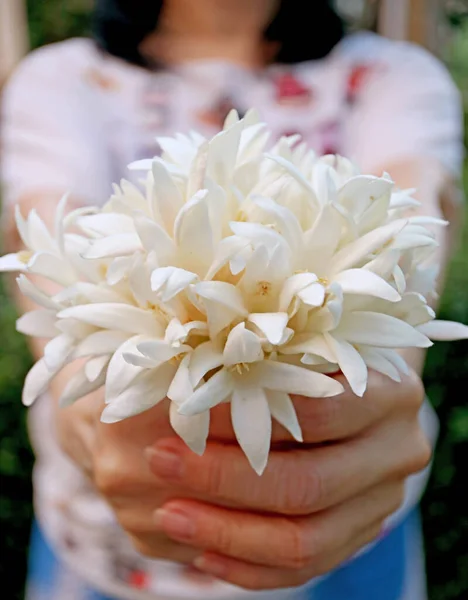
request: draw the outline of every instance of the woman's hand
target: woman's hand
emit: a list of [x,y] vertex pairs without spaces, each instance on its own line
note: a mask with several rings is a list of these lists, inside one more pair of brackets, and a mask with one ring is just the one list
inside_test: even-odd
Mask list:
[[102,397],[95,394],[79,401],[73,407],[57,410],[59,439],[63,448],[89,476],[100,493],[113,509],[118,520],[138,551],[143,555],[186,563],[193,562],[200,568],[222,579],[246,588],[261,589],[296,586],[333,569],[379,535],[384,520],[398,508],[403,500],[405,478],[427,466],[431,454],[430,447],[419,426],[418,415],[424,394],[420,380],[414,373],[398,384],[381,375],[370,373],[368,393],[361,400],[348,391],[336,398],[322,399],[298,397],[294,398],[305,441],[303,445],[292,442],[287,432],[278,425],[274,425],[274,442],[267,469],[262,477],[258,477],[235,442],[229,420],[229,407],[225,405],[214,409],[210,440],[204,456],[197,457],[172,433],[165,404],[118,424],[106,425],[99,421],[103,405]]
[[[168,485],[178,488],[176,496],[155,513],[154,532],[163,531],[172,539],[196,549],[199,555],[195,563],[199,568],[229,582],[246,588],[263,589],[296,586],[333,569],[377,537],[386,518],[398,509],[403,499],[405,478],[428,465],[431,454],[430,446],[419,426],[418,416],[424,395],[421,381],[414,373],[399,384],[380,375],[370,372],[368,393],[361,400],[348,391],[338,397],[327,399],[294,398],[307,446],[292,444],[282,448],[280,441],[288,438],[278,426],[275,433],[276,449],[272,450],[267,469],[261,478],[255,474],[238,447],[211,440],[204,457],[196,457],[179,439],[161,440],[147,453],[153,473]],[[158,556],[158,548],[140,538],[138,549],[147,556]],[[209,503],[186,499],[189,495],[206,499]]]

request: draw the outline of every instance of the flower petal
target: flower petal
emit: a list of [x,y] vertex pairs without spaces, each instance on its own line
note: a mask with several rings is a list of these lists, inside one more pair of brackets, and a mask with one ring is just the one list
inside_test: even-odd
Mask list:
[[243,387],[233,391],[231,405],[231,415],[234,432],[239,443],[251,465],[258,475],[262,474],[267,464],[271,440],[271,431],[272,427],[270,411],[266,395],[263,389]]
[[90,382],[94,382],[105,373],[104,372],[109,362],[110,358],[109,354],[93,358],[87,361],[85,365],[85,374],[87,378]]
[[210,416],[210,412],[206,411],[196,415],[190,416],[186,416],[179,413],[177,403],[171,402],[169,415],[171,425],[174,430],[182,439],[192,451],[199,455],[204,453],[206,446],[206,442],[209,432]]
[[164,267],[154,270],[151,275],[151,287],[153,291],[161,293],[161,298],[163,302],[168,302],[178,294],[187,288],[191,284],[199,278],[195,273],[182,269],[170,266],[171,267]]
[[16,280],[19,288],[22,294],[32,300],[34,303],[47,309],[57,310],[59,306],[53,299],[44,292],[34,285],[28,278],[21,274]]
[[163,329],[154,312],[141,309],[127,304],[107,303],[82,305],[65,309],[58,314],[58,318],[73,318],[89,324],[108,329],[113,330],[118,322],[121,331],[137,334],[142,334],[158,336],[164,334]]
[[416,327],[422,333],[432,340],[439,341],[453,341],[457,340],[468,339],[468,326],[460,323],[440,320],[435,320]]
[[152,164],[152,172],[154,179],[154,185],[152,199],[152,211],[155,218],[160,218],[167,232],[172,232],[176,218],[183,205],[183,200],[181,195],[170,174],[161,160],[155,159]]
[[59,332],[56,326],[56,311],[45,309],[39,309],[28,312],[21,316],[16,322],[16,330],[22,334],[40,338],[54,338]]
[[334,277],[334,281],[340,285],[344,294],[361,294],[379,298],[392,302],[398,302],[401,298],[400,294],[389,284],[383,279],[369,270],[356,268],[343,271]]
[[47,368],[51,371],[57,371],[61,369],[68,359],[76,343],[74,338],[66,334],[60,334],[47,343],[44,349],[44,358]]
[[357,396],[362,397],[367,387],[368,373],[366,364],[358,351],[353,345],[344,340],[329,334],[325,332],[324,337],[336,357],[336,361],[347,380],[352,390]]
[[226,367],[232,366],[243,363],[252,363],[262,360],[264,355],[262,348],[261,341],[257,335],[245,328],[245,323],[241,323],[234,327],[230,332],[225,345],[223,355],[223,362]]
[[280,343],[283,338],[288,322],[289,318],[288,314],[284,312],[279,312],[277,313],[253,313],[249,315],[248,320],[259,328],[271,344],[276,345]]
[[358,311],[344,314],[338,328],[332,333],[353,344],[364,344],[378,347],[391,348],[398,348],[415,347],[426,348],[432,345],[429,339],[410,325],[401,320],[386,314],[363,311]]
[[244,306],[242,294],[236,287],[228,283],[220,281],[205,281],[194,285],[193,291],[203,299],[203,303],[205,308],[211,337],[215,337],[220,331],[232,323],[235,318],[247,316],[247,311]]
[[310,397],[329,397],[337,395],[344,391],[343,386],[336,380],[323,374],[314,372],[308,369],[284,363],[269,360],[265,360],[254,365],[251,369],[252,377],[258,378],[259,386],[263,387],[269,390],[286,392],[290,394],[304,395]]
[[202,378],[210,371],[222,365],[223,363],[223,353],[213,342],[209,341],[198,345],[191,354],[189,367],[191,383],[194,388],[198,385]]
[[105,397],[107,403],[121,394],[144,369],[130,364],[124,359],[124,354],[137,352],[136,348],[139,343],[148,338],[145,336],[134,336],[122,344],[114,353],[110,361],[107,371]]
[[68,382],[59,399],[59,405],[63,408],[71,405],[78,400],[99,389],[104,385],[106,377],[105,370],[96,378],[91,382],[86,375],[85,368],[84,367],[74,375]]
[[171,382],[174,376],[176,369],[174,365],[167,364],[155,371],[148,371],[138,376],[136,380],[129,385],[120,395],[112,399],[106,406],[101,416],[101,421],[105,423],[115,423],[125,419],[142,413],[152,408],[165,399]]
[[50,371],[47,367],[44,359],[41,359],[35,363],[26,376],[22,393],[22,401],[25,406],[31,406],[36,399],[44,393],[45,393],[51,380],[55,377],[56,372]]
[[231,376],[224,368],[215,374],[205,383],[195,390],[191,397],[180,406],[179,413],[183,415],[190,416],[204,412],[221,403],[227,399],[231,394],[233,390],[233,381]]
[[131,334],[116,330],[104,330],[95,332],[89,335],[78,345],[74,354],[75,358],[90,356],[95,356],[111,354],[115,352],[119,347],[129,339]]
[[301,429],[294,406],[289,394],[283,392],[268,390],[266,394],[268,401],[269,409],[273,418],[285,428],[298,442],[302,442],[303,438]]
[[[6,272],[25,271],[27,270],[28,260],[22,259],[22,255],[19,251],[19,253],[11,253],[0,257],[0,272]],[[25,254],[23,255],[26,257],[29,255]]]
[[89,259],[97,259],[119,257],[130,255],[142,249],[140,238],[137,233],[122,233],[106,237],[93,241],[83,255],[84,258]]
[[[369,368],[384,375],[397,382],[401,382],[401,377],[398,370],[395,365],[390,362],[387,357],[380,348],[374,348],[367,346],[360,346],[359,351],[362,357]],[[385,351],[397,354],[396,351],[390,350]]]

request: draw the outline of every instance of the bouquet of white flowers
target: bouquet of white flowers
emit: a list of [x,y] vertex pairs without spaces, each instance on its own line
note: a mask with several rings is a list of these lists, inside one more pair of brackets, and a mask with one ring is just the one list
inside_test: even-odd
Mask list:
[[[49,231],[33,209],[25,220],[17,208],[16,225],[27,250],[0,258],[0,271],[19,270],[19,289],[43,308],[25,314],[16,322],[19,332],[49,339],[43,358],[34,365],[26,379],[22,401],[28,406],[47,389],[50,380],[69,362],[84,357],[83,367],[69,382],[60,401],[65,406],[104,385],[106,406],[101,419],[109,424],[140,413],[169,398],[171,426],[196,453],[203,453],[209,430],[210,408],[229,401],[234,431],[251,464],[260,475],[268,460],[273,417],[300,442],[301,429],[289,394],[326,398],[342,393],[343,387],[331,374],[341,371],[355,394],[364,395],[369,367],[397,381],[408,368],[396,349],[431,346],[431,339],[457,339],[468,337],[468,326],[436,321],[427,301],[434,290],[437,271],[431,260],[437,245],[434,234],[425,226],[446,224],[431,217],[408,216],[418,204],[408,191],[398,190],[387,173],[380,177],[362,175],[350,161],[339,156],[318,157],[294,136],[286,137],[270,148],[268,130],[252,111],[241,121],[232,111],[223,130],[209,141],[196,133],[158,139],[163,156],[133,164],[129,168],[141,172],[141,187],[122,181],[103,208],[84,208],[65,214],[66,197],[57,208],[54,233]],[[40,275],[61,285],[61,291],[51,297],[26,277],[27,273]]]

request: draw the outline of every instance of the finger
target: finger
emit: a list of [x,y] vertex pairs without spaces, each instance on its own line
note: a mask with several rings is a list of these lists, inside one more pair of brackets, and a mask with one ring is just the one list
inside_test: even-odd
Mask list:
[[[356,435],[382,420],[393,410],[414,412],[419,410],[424,395],[419,378],[413,373],[402,378],[402,382],[398,383],[379,373],[369,371],[368,388],[362,399],[352,393],[344,377],[340,374],[335,377],[345,388],[344,394],[326,399],[301,396],[291,396],[301,426],[304,442],[309,444],[348,438]],[[218,406],[211,411],[210,440],[234,442],[235,438],[231,422],[229,404]],[[272,443],[294,442],[292,436],[277,422],[273,420]]]
[[316,448],[271,452],[266,470],[260,478],[253,471],[240,448],[209,442],[203,457],[196,456],[179,440],[174,438],[160,442],[148,454],[150,468],[161,480],[165,480],[187,494],[218,504],[289,515],[307,515],[337,504],[389,478],[403,477],[410,471],[418,467],[423,468],[427,459],[426,443],[419,452],[414,436],[421,435],[415,424],[403,422],[398,424],[391,423],[387,428],[377,430],[372,434],[345,442]]
[[202,571],[224,581],[243,588],[257,591],[261,590],[276,589],[300,586],[315,578],[325,574],[337,567],[356,554],[359,549],[374,541],[378,536],[381,530],[380,524],[375,524],[363,532],[347,545],[341,548],[333,560],[329,564],[321,566],[316,565],[303,569],[296,570],[292,569],[281,569],[263,566],[211,553],[206,553],[194,560],[194,565]]
[[320,566],[326,563],[363,531],[383,520],[400,506],[403,498],[403,484],[393,483],[380,486],[341,505],[306,518],[288,518],[242,512],[203,504],[187,500],[170,501],[155,513],[156,525],[169,536],[176,541],[230,557],[267,566],[294,569],[304,569],[311,565]]

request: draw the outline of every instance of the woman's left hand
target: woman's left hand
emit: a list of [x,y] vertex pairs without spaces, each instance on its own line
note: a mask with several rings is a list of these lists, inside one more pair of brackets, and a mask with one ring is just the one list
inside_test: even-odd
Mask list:
[[[420,427],[418,417],[424,396],[422,383],[415,372],[397,383],[371,371],[365,398],[358,398],[348,390],[336,398],[322,399],[295,397],[294,401],[306,444],[283,444],[287,434],[276,426],[268,467],[261,478],[255,474],[238,446],[211,440],[203,457],[196,456],[177,438],[161,440],[148,453],[151,469],[161,483],[177,487],[176,496],[155,513],[156,527],[173,540],[200,550],[195,566],[237,586],[256,590],[297,586],[333,569],[378,537],[386,518],[398,509],[404,499],[404,486],[406,477],[423,469],[430,462],[431,448]],[[149,547],[145,554],[152,555]]]

